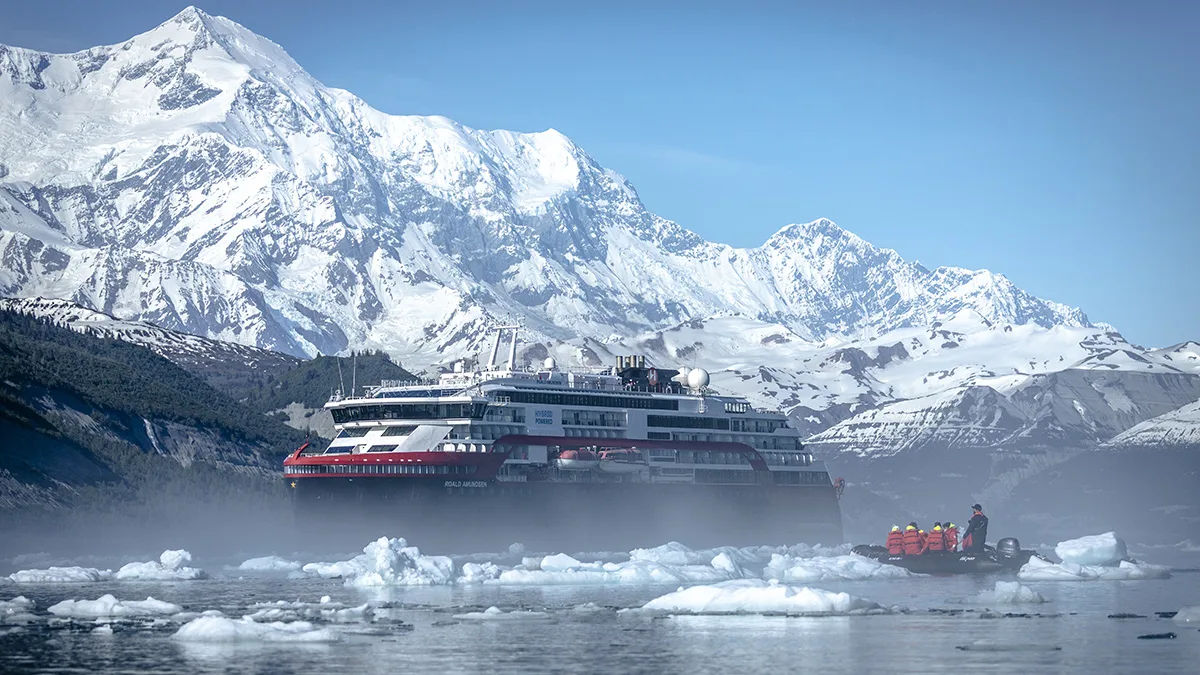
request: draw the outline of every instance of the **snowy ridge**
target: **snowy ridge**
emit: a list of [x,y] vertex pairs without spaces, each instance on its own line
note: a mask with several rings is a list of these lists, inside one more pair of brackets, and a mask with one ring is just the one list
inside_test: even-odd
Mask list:
[[190,8],[164,24],[123,43],[62,56],[0,47],[0,255],[5,259],[0,294],[67,298],[122,318],[299,355],[379,346],[418,368],[474,354],[487,324],[517,318],[545,340],[628,338],[706,316],[741,315],[782,325],[804,339],[880,334],[969,309],[1000,323],[1088,326],[1081,311],[1032,297],[1000,275],[952,268],[929,270],[858,238],[826,220],[786,226],[759,248],[738,249],[710,242],[645,210],[632,186],[555,130],[532,134],[470,129],[442,117],[387,116],[347,92],[322,86],[273,43],[230,21]]
[[1161,448],[1176,447],[1200,447],[1200,400],[1172,411],[1142,422],[1117,435],[1102,445],[1106,448],[1122,448],[1145,447]]

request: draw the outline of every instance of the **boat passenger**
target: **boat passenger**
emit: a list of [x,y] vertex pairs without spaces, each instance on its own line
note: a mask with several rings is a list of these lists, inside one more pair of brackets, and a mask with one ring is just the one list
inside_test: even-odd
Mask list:
[[889,555],[903,555],[904,551],[903,540],[903,533],[898,525],[894,525],[888,535],[886,541],[886,547]]
[[951,522],[948,522],[944,528],[946,539],[946,550],[952,552],[957,552],[958,544],[959,542],[957,526]]
[[988,524],[988,519],[982,512],[982,506],[977,503],[972,506],[973,513],[963,537],[963,550],[975,553],[983,553],[985,544]]
[[905,528],[902,539],[903,547],[903,554],[907,556],[912,555],[919,555],[923,546],[922,538],[919,530],[914,521]]
[[922,554],[930,552],[941,553],[946,550],[946,544],[945,535],[940,522],[937,522],[928,535],[922,550]]

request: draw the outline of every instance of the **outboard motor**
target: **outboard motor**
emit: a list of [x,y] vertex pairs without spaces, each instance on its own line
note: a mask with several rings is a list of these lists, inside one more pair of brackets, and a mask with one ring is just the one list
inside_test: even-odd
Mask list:
[[1004,558],[1012,558],[1019,554],[1021,550],[1020,544],[1017,538],[1012,537],[1008,537],[997,541],[996,550],[999,555]]

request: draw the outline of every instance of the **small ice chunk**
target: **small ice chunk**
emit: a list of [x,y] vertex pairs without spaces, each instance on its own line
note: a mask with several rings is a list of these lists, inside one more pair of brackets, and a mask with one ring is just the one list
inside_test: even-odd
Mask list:
[[1188,606],[1180,609],[1172,619],[1176,621],[1189,622],[1200,622],[1200,606]]
[[182,607],[148,597],[143,601],[121,601],[109,593],[95,600],[65,600],[47,608],[48,612],[57,616],[77,618],[121,617],[139,617],[161,615],[173,615],[182,612]]
[[796,587],[759,580],[746,579],[683,588],[650,601],[642,607],[647,610],[701,614],[752,613],[817,614],[846,614],[857,611],[883,610],[882,605],[844,593],[838,593],[806,587]]
[[218,616],[201,616],[190,621],[179,629],[173,636],[176,640],[198,642],[333,642],[340,640],[340,635],[326,628],[317,628],[305,621],[259,623],[246,618],[236,620]]
[[993,590],[986,590],[982,591],[972,598],[971,602],[982,604],[995,605],[1024,604],[1035,604],[1047,602],[1046,598],[1032,589],[1017,582],[997,581]]
[[1000,643],[988,640],[980,640],[964,645],[956,646],[957,649],[965,651],[998,652],[1041,651],[1058,651],[1062,648],[1056,645],[1024,643]]
[[167,581],[191,580],[207,578],[207,574],[202,570],[186,566],[191,560],[191,555],[187,550],[165,550],[157,561],[127,563],[116,572],[115,578],[119,580]]
[[770,561],[762,573],[765,578],[794,583],[808,583],[835,580],[843,580],[852,581],[874,579],[909,578],[915,575],[905,568],[878,562],[872,559],[856,555],[842,555],[830,557],[797,558],[790,555],[772,554]]
[[451,584],[454,580],[452,559],[445,556],[432,556],[421,554],[418,548],[408,546],[406,539],[382,537],[364,547],[362,554],[350,560],[332,563],[309,563],[302,568],[305,572],[326,578],[342,578],[347,586],[371,587],[380,586],[406,586]]
[[14,624],[29,623],[37,620],[37,617],[32,614],[35,604],[33,601],[23,596],[18,596],[9,601],[0,600],[0,624]]
[[548,613],[528,610],[514,610],[509,612],[505,612],[494,605],[481,612],[471,612],[453,615],[454,619],[467,620],[542,620],[551,618]]
[[1103,534],[1087,536],[1071,540],[1059,542],[1055,548],[1055,553],[1063,562],[1074,563],[1082,565],[1106,565],[1116,563],[1128,557],[1126,546],[1125,542],[1116,536],[1115,532],[1108,532]]
[[109,625],[103,625],[95,628],[91,631],[92,634],[101,635],[113,635],[113,628]]
[[1056,564],[1034,557],[1018,571],[1018,578],[1025,581],[1076,581],[1099,580],[1131,580],[1162,579],[1170,577],[1170,568],[1163,566],[1123,561],[1116,567],[1085,565],[1067,562]]
[[469,562],[462,565],[461,574],[457,580],[460,583],[481,583],[499,578],[502,571],[499,566],[491,562],[477,563]]
[[46,569],[40,569],[22,570],[9,575],[10,580],[17,583],[64,583],[95,582],[113,579],[113,571],[73,566],[71,567],[50,567]]
[[266,556],[246,560],[239,565],[237,569],[242,571],[261,572],[289,572],[301,570],[302,564],[296,561],[288,560],[278,556]]

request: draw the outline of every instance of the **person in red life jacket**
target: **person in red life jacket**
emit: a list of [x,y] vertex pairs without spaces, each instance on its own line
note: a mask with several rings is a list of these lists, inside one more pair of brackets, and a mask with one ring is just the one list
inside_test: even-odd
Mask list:
[[903,555],[904,551],[903,540],[903,533],[899,527],[894,525],[887,536],[886,543],[887,551],[889,555]]
[[928,534],[922,550],[922,554],[930,552],[941,553],[946,550],[946,544],[945,535],[940,522],[937,522]]
[[946,540],[946,550],[950,552],[957,552],[958,544],[958,530],[955,524],[948,522],[944,528]]
[[920,555],[923,545],[921,534],[914,521],[908,525],[903,532],[902,541],[904,555]]
[[981,505],[977,503],[972,506],[973,513],[963,537],[963,550],[975,553],[983,553],[986,540],[988,524],[988,518],[983,514]]

